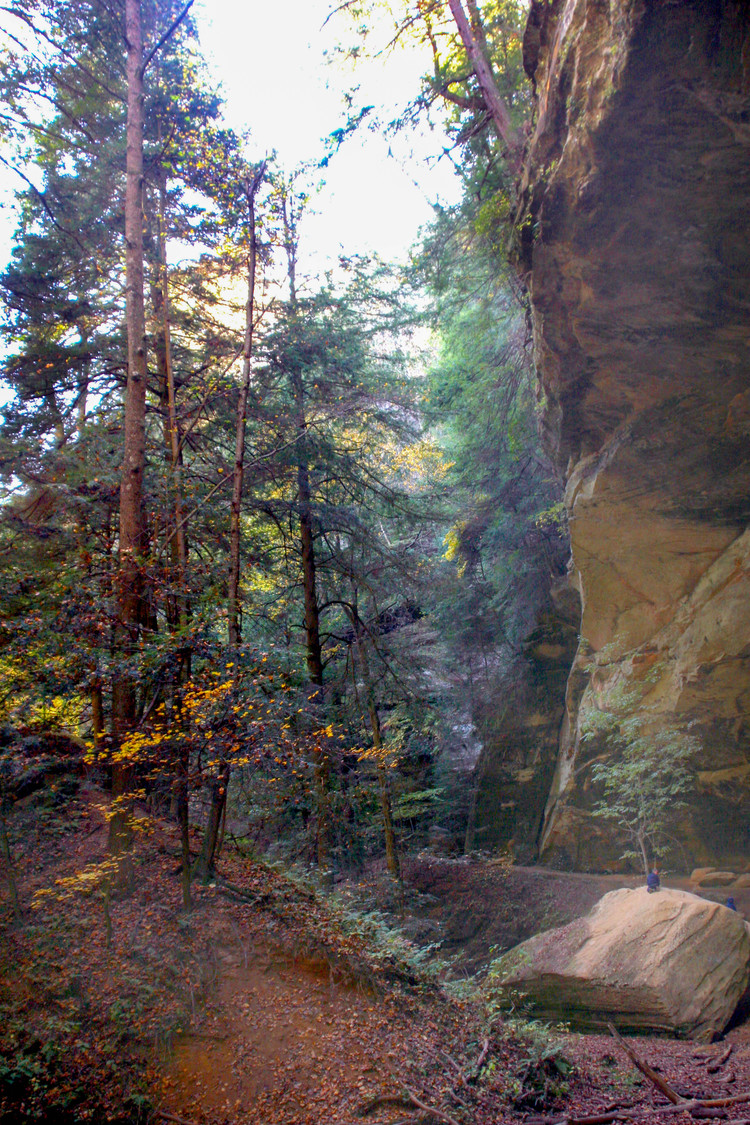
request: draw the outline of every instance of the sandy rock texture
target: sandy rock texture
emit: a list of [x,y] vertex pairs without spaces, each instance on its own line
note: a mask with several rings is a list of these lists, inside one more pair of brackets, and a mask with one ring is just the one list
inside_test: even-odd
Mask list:
[[521,190],[518,255],[530,293],[538,368],[545,396],[547,436],[566,479],[573,557],[570,579],[581,595],[580,643],[568,684],[559,751],[540,838],[542,860],[560,867],[598,870],[616,864],[622,847],[607,841],[590,812],[597,795],[587,763],[611,753],[605,742],[581,739],[593,713],[602,712],[699,740],[691,766],[696,779],[687,809],[674,820],[675,865],[741,869],[750,844],[750,375],[750,8],[737,0],[610,0],[534,0],[525,43],[525,64],[536,85],[537,115]]
[[496,966],[503,994],[521,992],[539,1017],[568,1021],[572,1026],[596,1029],[611,1021],[622,1028],[643,1031],[659,1031],[707,1041],[724,1030],[745,993],[750,979],[750,938],[746,923],[733,911],[683,891],[665,890],[652,894],[643,888],[612,891],[603,897],[589,914],[557,929],[534,936],[505,955]]

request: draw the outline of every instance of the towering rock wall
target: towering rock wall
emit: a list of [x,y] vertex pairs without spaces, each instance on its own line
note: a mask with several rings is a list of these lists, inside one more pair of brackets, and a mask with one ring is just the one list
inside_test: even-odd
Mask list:
[[688,811],[676,826],[685,864],[750,859],[750,245],[750,4],[732,0],[534,0],[525,41],[525,63],[535,83],[538,111],[523,183],[519,227],[533,317],[537,363],[546,399],[547,436],[566,475],[573,558],[572,580],[581,594],[580,642],[569,682],[559,753],[541,837],[541,859],[563,866],[600,867],[619,855],[589,812],[597,791],[591,780],[590,761],[612,752],[602,740],[581,738],[598,714],[640,719],[642,731],[665,729],[700,742]]

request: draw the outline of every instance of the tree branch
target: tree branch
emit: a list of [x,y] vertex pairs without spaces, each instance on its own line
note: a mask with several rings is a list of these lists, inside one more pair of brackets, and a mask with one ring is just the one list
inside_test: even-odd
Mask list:
[[181,12],[161,38],[157,42],[145,60],[143,64],[141,73],[144,74],[153,58],[164,45],[187,15],[195,0],[189,0]]
[[608,1028],[610,1032],[630,1058],[633,1063],[664,1095],[673,1105],[681,1105],[686,1100],[681,1097],[646,1063],[639,1058],[632,1046],[623,1039],[612,1023],[608,1023]]
[[68,230],[59,223],[48,203],[45,194],[39,190],[29,177],[24,174],[19,168],[0,155],[0,162],[20,176],[28,185],[39,200],[44,208],[53,224],[60,232],[74,241],[87,257],[89,252],[74,233]]
[[521,136],[512,124],[508,108],[500,96],[490,64],[482,49],[482,45],[475,34],[464,11],[461,0],[448,0],[451,11],[469,60],[479,83],[487,109],[490,114],[498,136],[508,147],[508,159],[512,170],[516,174],[520,173],[522,144]]

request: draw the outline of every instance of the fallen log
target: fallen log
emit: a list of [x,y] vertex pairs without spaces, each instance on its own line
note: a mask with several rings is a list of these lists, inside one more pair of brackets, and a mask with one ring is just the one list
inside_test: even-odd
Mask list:
[[403,1094],[382,1094],[371,1097],[368,1101],[361,1104],[356,1110],[357,1117],[365,1117],[382,1107],[390,1105],[399,1106],[407,1106],[413,1104],[410,1098]]
[[403,1089],[408,1096],[414,1106],[433,1116],[449,1125],[460,1125],[455,1118],[441,1110],[420,1100],[414,1092],[402,1082]]
[[197,1125],[197,1123],[162,1110],[156,1110],[154,1115],[163,1120],[173,1123],[176,1125]]

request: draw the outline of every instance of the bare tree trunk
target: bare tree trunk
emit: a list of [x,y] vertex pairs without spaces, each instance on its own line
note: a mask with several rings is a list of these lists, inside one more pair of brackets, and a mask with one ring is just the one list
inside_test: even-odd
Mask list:
[[4,806],[5,797],[0,797],[0,854],[3,858],[11,901],[15,917],[21,919],[23,912],[21,906],[8,834]]
[[392,807],[389,774],[385,763],[382,759],[382,746],[381,733],[378,713],[375,705],[371,704],[369,711],[374,746],[376,754],[378,776],[386,853],[386,863],[391,876],[396,880],[400,880],[400,867],[392,815]]
[[[312,720],[320,713],[324,702],[322,647],[320,637],[320,618],[317,594],[315,548],[311,509],[311,494],[304,432],[306,427],[302,398],[300,393],[300,441],[297,479],[298,483],[299,523],[302,552],[301,557],[303,577],[304,609],[308,676],[312,686],[308,697]],[[314,749],[314,765],[317,806],[316,848],[318,865],[321,870],[327,870],[330,860],[329,791],[330,787],[330,759],[324,747],[316,743]]]
[[192,876],[190,854],[189,825],[189,777],[190,755],[189,743],[186,739],[180,751],[177,802],[177,817],[180,830],[182,864],[181,879],[184,911],[189,911],[192,905],[191,896],[191,880]]
[[381,727],[370,671],[362,622],[355,608],[350,616],[354,629],[356,645],[366,694],[366,702],[375,753],[386,854],[386,863],[391,876],[396,880],[400,880],[400,865],[393,821],[389,776],[384,756]]
[[[322,689],[323,677],[322,647],[320,637],[320,621],[317,594],[316,562],[311,509],[311,496],[308,467],[305,453],[302,453],[298,467],[299,526],[302,552],[301,556],[303,580],[307,663],[309,680]],[[318,703],[322,702],[322,690],[318,698]]]
[[[322,689],[323,677],[322,648],[320,638],[319,611],[316,586],[316,567],[314,533],[312,517],[312,499],[309,474],[307,423],[304,396],[304,384],[301,370],[294,370],[290,375],[291,389],[294,401],[298,434],[297,441],[297,478],[304,602],[307,661],[309,680]],[[282,202],[282,208],[285,233],[285,247],[287,256],[290,303],[293,313],[297,311],[296,280],[296,217],[293,200],[285,192]],[[318,702],[322,702],[322,690],[318,695]]]
[[[297,444],[297,476],[299,523],[304,604],[306,655],[309,682],[312,686],[308,697],[311,712],[320,712],[324,703],[322,646],[320,636],[320,615],[317,591],[315,540],[312,513],[312,496],[309,474],[307,423],[304,398],[304,383],[301,369],[290,372],[290,387],[294,400],[298,433]],[[330,854],[329,795],[330,781],[330,760],[324,746],[316,743],[313,750],[317,806],[316,849],[318,866],[322,870],[328,869]],[[296,279],[297,221],[293,198],[290,190],[283,193],[282,209],[288,270],[290,304],[293,314],[297,311]]]
[[227,814],[227,802],[226,799],[224,801],[215,851],[215,862],[219,859],[222,851],[225,838]]
[[[166,176],[162,174],[159,180],[157,225],[158,237],[158,280],[152,287],[155,326],[154,345],[159,376],[164,423],[164,441],[166,458],[169,466],[172,510],[167,520],[167,535],[172,581],[176,578],[177,590],[171,593],[171,608],[168,601],[167,619],[171,631],[184,630],[190,619],[190,604],[187,591],[188,542],[182,480],[182,460],[172,358],[169,282],[166,242]],[[187,912],[192,908],[189,827],[189,785],[190,751],[189,741],[182,737],[177,754],[173,787],[173,808],[180,830],[182,865],[181,882],[183,907]],[[181,706],[181,686],[190,673],[191,649],[187,645],[180,650],[181,660],[175,676],[174,691],[175,719],[178,729],[182,732],[184,717]]]
[[240,552],[240,521],[244,474],[244,463],[247,404],[249,395],[253,338],[257,249],[255,206],[255,197],[262,181],[266,165],[263,161],[252,180],[245,183],[248,207],[247,225],[249,236],[247,271],[247,295],[242,377],[237,409],[235,458],[230,520],[230,568],[228,602],[228,633],[230,646],[237,647],[241,640],[241,617],[239,603]]
[[[518,132],[512,125],[508,108],[499,93],[486,50],[486,44],[483,32],[476,34],[462,6],[462,0],[448,0],[449,6],[472,67],[480,86],[486,107],[492,119],[497,136],[508,147],[508,161],[514,174],[520,173],[521,163],[522,141]],[[476,6],[469,0],[469,5],[475,26],[481,27]]]
[[[125,227],[126,263],[126,318],[128,357],[128,374],[125,401],[123,465],[120,492],[120,549],[118,583],[118,610],[122,647],[131,653],[136,650],[142,613],[142,591],[141,556],[145,541],[143,510],[143,479],[145,463],[145,412],[147,375],[144,297],[143,242],[143,99],[142,38],[140,0],[125,0],[127,100]],[[126,797],[132,786],[133,764],[114,761],[112,773],[113,810],[109,828],[109,850],[116,855],[128,850],[132,842],[131,812]],[[136,714],[136,694],[132,674],[119,673],[113,685],[113,728],[117,744],[132,728]]]
[[203,882],[207,882],[214,876],[216,852],[221,822],[226,801],[230,772],[230,767],[226,761],[221,761],[218,774],[211,784],[211,802],[208,821],[204,834],[201,852],[196,861],[193,874]]
[[650,867],[646,848],[646,844],[644,835],[640,830],[636,834],[637,843],[640,850],[646,878],[648,878],[650,871]]
[[156,216],[158,261],[151,287],[154,325],[153,337],[157,371],[159,376],[161,405],[164,422],[164,441],[166,461],[169,467],[169,488],[172,510],[167,519],[167,540],[173,582],[176,576],[177,591],[169,597],[167,615],[170,626],[184,628],[189,618],[189,607],[186,592],[186,575],[188,559],[187,533],[182,480],[182,461],[172,359],[169,281],[166,242],[166,202],[167,190],[166,175],[162,172],[159,177],[158,190],[158,207]]

